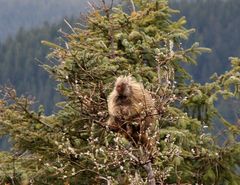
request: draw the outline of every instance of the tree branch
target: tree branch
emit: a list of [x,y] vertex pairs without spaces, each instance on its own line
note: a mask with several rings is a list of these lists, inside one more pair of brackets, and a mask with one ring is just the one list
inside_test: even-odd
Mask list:
[[133,1],[134,0],[130,0],[130,2],[132,6],[132,11],[135,12],[136,10],[135,5]]
[[147,177],[148,175],[147,180],[148,181],[147,184],[150,185],[156,185],[155,177],[153,172],[152,165],[151,161],[148,162],[143,166],[147,173]]

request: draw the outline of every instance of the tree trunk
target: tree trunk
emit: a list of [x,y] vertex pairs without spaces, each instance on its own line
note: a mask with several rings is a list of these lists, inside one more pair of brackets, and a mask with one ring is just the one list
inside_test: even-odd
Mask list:
[[148,163],[144,165],[144,169],[146,170],[148,176],[147,181],[148,179],[148,183],[146,184],[151,185],[156,185],[155,177],[152,169],[152,165],[151,162],[148,162]]

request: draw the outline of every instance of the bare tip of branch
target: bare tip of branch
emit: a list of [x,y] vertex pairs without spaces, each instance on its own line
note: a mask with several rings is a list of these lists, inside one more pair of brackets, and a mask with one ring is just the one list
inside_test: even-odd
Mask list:
[[65,19],[64,20],[64,21],[68,26],[71,30],[72,32],[76,34],[75,30],[74,29],[69,22]]
[[96,7],[89,1],[87,2],[90,7],[91,7],[93,11],[96,11]]
[[135,4],[134,4],[133,0],[130,0],[132,8],[132,11],[135,12],[136,12]]

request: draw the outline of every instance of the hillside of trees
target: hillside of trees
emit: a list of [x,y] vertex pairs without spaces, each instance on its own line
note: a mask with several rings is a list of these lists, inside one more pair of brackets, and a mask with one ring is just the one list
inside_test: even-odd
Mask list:
[[[211,74],[215,72],[219,74],[229,69],[230,65],[228,61],[228,56],[240,56],[240,49],[238,28],[240,24],[240,16],[238,12],[238,8],[240,4],[238,0],[219,1],[215,0],[211,0],[207,1],[195,1],[193,2],[181,1],[181,3],[172,2],[171,7],[178,9],[182,12],[179,14],[187,17],[187,28],[196,28],[196,31],[184,45],[187,45],[193,41],[199,41],[201,46],[205,46],[212,49],[212,53],[201,55],[198,59],[198,65],[189,67],[188,68],[195,80],[202,83],[208,81]],[[41,40],[58,41],[58,36],[61,35],[58,31],[61,27],[65,32],[70,32],[65,23],[53,24],[45,24],[40,28],[32,29],[28,31],[20,29],[16,36],[8,39],[0,45],[0,81],[1,85],[10,84],[15,87],[19,95],[24,94],[35,96],[38,103],[36,107],[41,104],[44,105],[46,114],[50,114],[57,107],[54,107],[55,102],[59,100],[59,95],[57,95],[55,90],[56,86],[54,82],[49,77],[45,71],[39,66],[43,63],[48,63],[46,56],[49,50],[41,44]],[[236,120],[239,110],[238,102],[231,102],[226,106],[222,106],[223,111],[230,120]],[[234,110],[234,114],[229,114],[227,108]],[[12,5],[9,0],[7,6]],[[82,8],[79,4],[79,11]],[[78,22],[78,19],[71,22]],[[73,2],[75,7],[77,7]]]
[[35,27],[39,27],[43,26],[44,22],[54,23],[63,20],[64,17],[79,16],[80,12],[86,12],[87,8],[87,0],[50,0],[20,0],[22,1],[16,0],[0,0],[0,41],[5,40],[8,36],[13,35],[21,28],[27,29]]
[[[79,17],[80,14],[89,11],[90,7],[88,4],[88,0],[20,0],[22,1],[16,0],[0,0],[0,41],[4,41],[8,36],[12,36],[16,34],[20,28],[29,29],[38,27],[38,28],[42,27],[45,22],[52,24],[63,20],[63,18],[72,17]],[[98,0],[92,0],[91,3],[97,4]],[[107,3],[111,0],[106,0]],[[117,1],[113,1],[116,3]]]
[[190,43],[194,40],[201,43],[199,44],[212,49],[212,52],[209,54],[200,56],[198,60],[199,61],[197,67],[193,66],[190,68],[191,72],[196,80],[200,82],[204,82],[208,80],[211,74],[215,73],[221,73],[228,69],[229,69],[230,65],[228,61],[228,56],[240,56],[240,42],[239,44],[240,36],[239,32],[240,20],[240,16],[239,11],[240,5],[240,1],[236,0],[200,0],[186,1],[182,0],[177,3],[170,1],[172,7],[181,11],[181,15],[185,16],[187,19],[187,28],[195,28],[196,32],[193,34],[188,42]]
[[22,29],[17,33],[16,37],[12,38],[8,38],[5,43],[0,45],[0,81],[1,85],[11,85],[15,87],[20,95],[23,94],[36,96],[36,100],[40,102],[45,105],[47,113],[50,113],[53,109],[54,100],[56,96],[55,85],[41,66],[43,64],[47,62],[46,57],[49,48],[43,46],[41,43],[42,40],[48,40],[52,41],[57,40],[58,30],[64,24],[52,25],[45,24],[42,28],[38,29],[33,29],[30,31],[26,31]]

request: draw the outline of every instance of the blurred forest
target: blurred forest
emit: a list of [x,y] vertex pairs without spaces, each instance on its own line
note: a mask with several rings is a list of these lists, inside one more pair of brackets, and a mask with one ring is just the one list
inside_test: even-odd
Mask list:
[[21,27],[27,29],[35,27],[41,27],[47,19],[48,23],[53,23],[63,19],[63,16],[68,17],[74,16],[79,16],[80,12],[85,12],[87,7],[86,0],[40,0],[42,1],[34,0],[0,0],[0,42],[8,37],[7,36],[15,34]]
[[[43,69],[39,65],[47,62],[46,56],[49,49],[41,44],[41,40],[47,40],[57,42],[56,36],[60,28],[69,32],[69,30],[64,29],[65,24],[61,22],[57,24],[50,24],[61,18],[63,14],[70,16],[77,15],[79,11],[84,11],[83,6],[85,1],[73,0],[47,0],[37,1],[37,4],[30,0],[24,0],[20,1],[14,0],[10,1],[6,0],[0,0],[0,15],[1,19],[0,30],[0,40],[4,40],[0,45],[0,85],[10,84],[15,87],[19,95],[26,94],[35,96],[39,104],[43,104],[45,108],[46,114],[50,114],[54,109],[54,105],[60,97],[55,91],[55,85],[53,81]],[[183,0],[181,1],[171,1],[171,8],[180,10],[182,12],[178,16],[186,16],[188,22],[187,27],[197,29],[188,42],[199,41],[201,46],[212,48],[212,53],[202,55],[198,60],[199,62],[197,66],[188,67],[195,80],[201,83],[207,81],[212,73],[222,73],[228,69],[231,63],[227,63],[229,56],[240,56],[240,36],[239,32],[240,22],[240,13],[239,15],[240,4],[240,0],[230,0],[226,1],[212,0],[204,1],[206,0],[190,1]],[[227,108],[226,116],[233,121],[240,112],[238,104],[234,101],[225,106],[220,106],[223,112]],[[25,27],[19,30],[15,36],[6,38],[6,33],[13,33],[21,27]],[[17,22],[15,21],[18,16],[23,17],[22,21]],[[22,10],[23,6],[28,6],[28,12]],[[234,115],[229,114],[229,110],[234,110]],[[46,19],[51,23],[43,23]],[[5,141],[1,141],[0,145],[4,145]],[[14,13],[9,17],[9,11]],[[39,27],[28,30],[29,27]],[[78,22],[78,20],[73,20],[70,22]],[[6,30],[6,25],[8,25],[8,30]]]
[[177,3],[172,1],[171,6],[173,8],[181,11],[181,15],[186,17],[188,22],[188,28],[195,28],[196,32],[192,36],[188,43],[192,43],[192,41],[199,41],[201,46],[207,47],[212,49],[212,53],[200,56],[198,60],[199,62],[197,66],[191,66],[190,70],[196,80],[200,82],[204,82],[208,80],[210,76],[214,73],[221,73],[227,70],[230,66],[228,61],[228,57],[233,56],[240,56],[240,36],[239,32],[240,24],[240,16],[239,12],[240,8],[240,0],[202,0],[184,1],[182,0]]

